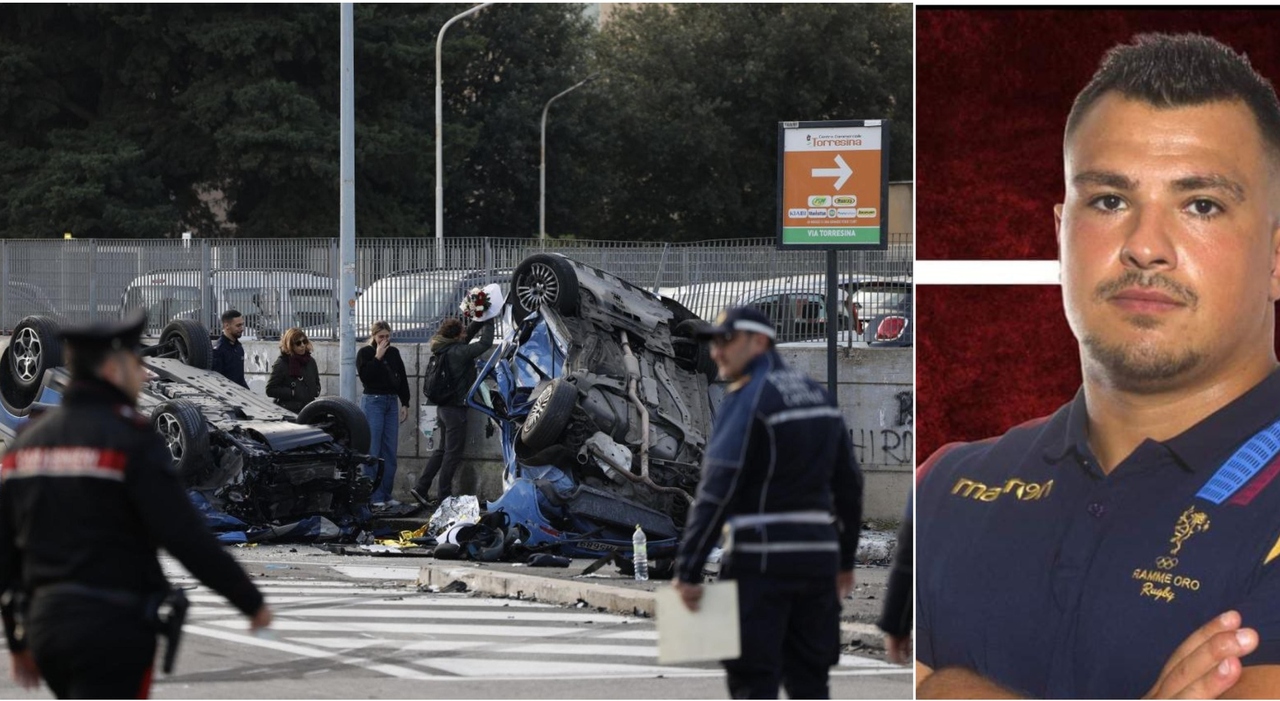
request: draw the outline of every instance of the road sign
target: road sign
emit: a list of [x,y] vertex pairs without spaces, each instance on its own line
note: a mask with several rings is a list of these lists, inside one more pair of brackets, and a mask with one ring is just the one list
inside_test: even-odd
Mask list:
[[820,122],[783,122],[779,124],[778,248],[851,249],[887,249],[889,120],[848,120]]

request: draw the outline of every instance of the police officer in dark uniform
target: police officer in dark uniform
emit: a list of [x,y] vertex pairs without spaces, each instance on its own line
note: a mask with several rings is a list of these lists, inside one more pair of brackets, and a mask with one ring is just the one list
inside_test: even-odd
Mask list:
[[173,469],[170,453],[146,417],[136,413],[135,402],[146,376],[138,351],[146,316],[140,312],[124,321],[69,329],[63,334],[71,380],[61,404],[29,423],[0,460],[0,592],[4,592],[3,616],[15,681],[31,689],[42,675],[59,698],[145,698],[149,690],[157,633],[153,609],[169,590],[155,552],[162,546],[200,580],[223,595],[250,618],[252,630],[269,626],[272,616],[262,596],[239,565],[218,544],[187,497]]
[[741,658],[725,662],[730,693],[735,698],[777,698],[780,681],[790,698],[827,698],[829,668],[838,662],[840,601],[852,591],[854,560],[861,522],[862,478],[841,413],[828,393],[804,374],[786,367],[774,348],[775,331],[765,314],[751,307],[734,307],[721,314],[717,324],[700,332],[712,341],[712,355],[723,379],[732,383],[719,409],[705,457],[701,482],[678,550],[675,586],[689,608],[696,611],[701,595],[701,569],[723,526],[725,533],[721,578],[738,580]]

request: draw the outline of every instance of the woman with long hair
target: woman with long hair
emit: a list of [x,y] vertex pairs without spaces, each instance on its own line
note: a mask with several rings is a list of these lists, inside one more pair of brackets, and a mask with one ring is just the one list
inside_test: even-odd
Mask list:
[[371,497],[371,505],[374,511],[382,511],[398,507],[402,504],[391,497],[397,468],[398,426],[407,419],[411,397],[404,363],[397,349],[391,345],[391,325],[384,320],[372,323],[369,343],[358,351],[356,359],[357,372],[363,387],[362,408],[369,422],[371,433],[371,455],[383,459],[383,474]]
[[288,329],[282,334],[280,342],[280,355],[273,363],[271,374],[266,386],[267,395],[275,399],[276,404],[296,414],[307,404],[319,396],[321,390],[317,363],[312,356],[313,346],[302,329],[294,327]]

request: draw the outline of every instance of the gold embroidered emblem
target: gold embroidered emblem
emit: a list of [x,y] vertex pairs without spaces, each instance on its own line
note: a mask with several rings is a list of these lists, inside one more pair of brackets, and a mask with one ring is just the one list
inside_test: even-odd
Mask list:
[[1139,594],[1164,603],[1170,603],[1176,599],[1178,595],[1187,592],[1198,592],[1201,587],[1201,580],[1175,571],[1179,564],[1178,554],[1187,539],[1196,534],[1208,530],[1210,526],[1209,516],[1192,505],[1182,513],[1175,524],[1173,536],[1167,541],[1173,545],[1167,553],[1154,558],[1154,569],[1140,568],[1134,570],[1130,578],[1141,583]]
[[1208,530],[1210,526],[1210,521],[1207,514],[1196,510],[1194,504],[1181,514],[1174,528],[1174,536],[1168,541],[1174,545],[1168,555],[1178,555],[1185,541],[1193,535]]

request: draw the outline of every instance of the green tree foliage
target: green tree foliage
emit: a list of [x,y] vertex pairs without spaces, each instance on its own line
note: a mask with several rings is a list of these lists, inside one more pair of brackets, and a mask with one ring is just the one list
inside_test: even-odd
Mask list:
[[595,238],[671,240],[772,236],[776,230],[777,125],[779,121],[892,118],[890,179],[912,178],[912,14],[910,5],[837,4],[697,4],[647,5],[616,13],[599,36],[598,61],[603,77],[589,91],[567,103],[558,117],[556,143],[567,143],[549,176],[578,195],[571,200],[557,199],[547,227]]
[[[768,235],[773,231],[777,120],[894,117],[893,178],[910,177],[911,14],[909,6],[811,5],[672,5],[621,11],[599,32],[580,4],[497,4],[451,26],[443,46],[445,233],[450,236],[535,235],[538,226],[539,117],[548,98],[598,70],[602,78],[554,105],[548,131],[548,229],[580,238],[688,239]],[[336,5],[266,4],[40,5],[0,4],[0,236],[165,237],[190,229],[203,236],[336,236],[339,208],[339,9]],[[355,5],[357,231],[360,236],[432,236],[434,223],[434,49],[439,27],[469,4]]]
[[[337,235],[339,207],[339,8],[335,5],[9,5],[0,6],[0,236],[59,236],[67,229],[82,237],[157,237],[194,229],[203,235],[274,236]],[[498,6],[502,21],[479,17],[453,26],[443,48],[448,232],[453,235],[529,233],[535,226],[538,84],[578,73],[592,27],[577,5]],[[355,9],[357,225],[360,236],[430,236],[434,209],[434,43],[441,25],[468,4],[358,4]]]

